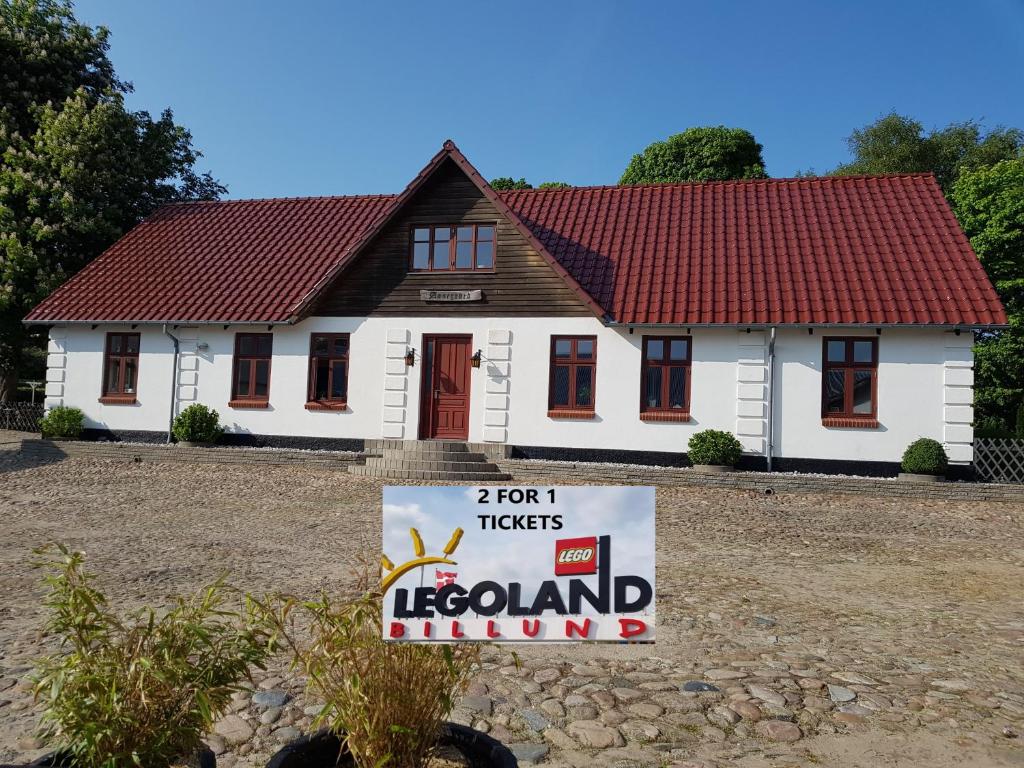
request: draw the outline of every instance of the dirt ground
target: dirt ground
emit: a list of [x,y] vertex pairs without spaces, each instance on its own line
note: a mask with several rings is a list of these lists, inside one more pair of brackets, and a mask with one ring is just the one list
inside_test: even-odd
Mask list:
[[[855,496],[791,495],[690,488],[659,489],[657,562],[658,640],[653,652],[667,671],[696,673],[753,659],[763,666],[792,670],[798,657],[825,673],[853,670],[874,680],[891,705],[882,717],[826,718],[796,745],[768,745],[746,738],[726,753],[722,744],[695,745],[691,765],[884,765],[889,766],[1024,765],[1024,503],[916,501]],[[39,575],[28,568],[31,547],[56,540],[85,551],[103,589],[124,606],[159,602],[230,572],[230,582],[249,590],[307,593],[345,581],[356,556],[379,553],[381,481],[329,470],[292,467],[117,463],[77,459],[31,467],[10,450],[0,469],[0,762],[22,761],[40,747],[29,740],[36,719],[23,682],[40,647]],[[615,647],[523,650],[530,668],[636,657],[638,666],[651,649]],[[571,756],[553,752],[547,760],[575,764]],[[676,751],[663,764],[687,765]]]

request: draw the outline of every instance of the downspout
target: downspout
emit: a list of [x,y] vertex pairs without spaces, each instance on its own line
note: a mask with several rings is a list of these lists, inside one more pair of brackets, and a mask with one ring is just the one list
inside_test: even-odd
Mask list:
[[767,453],[766,457],[767,463],[767,471],[772,473],[774,446],[774,376],[775,358],[776,326],[771,326],[770,331],[768,350],[767,391]]
[[170,338],[173,344],[173,353],[170,406],[167,437],[165,442],[172,443],[172,433],[175,414],[178,378],[177,376],[180,347],[179,339],[169,332],[167,324],[163,324],[162,328],[165,335]]

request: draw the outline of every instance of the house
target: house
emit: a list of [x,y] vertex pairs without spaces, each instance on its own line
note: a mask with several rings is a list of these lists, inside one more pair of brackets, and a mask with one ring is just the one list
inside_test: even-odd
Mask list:
[[258,445],[360,447],[369,439],[439,439],[488,444],[512,456],[681,463],[690,435],[707,428],[729,430],[741,439],[749,466],[892,472],[909,442],[922,436],[941,440],[956,465],[972,462],[973,332],[1007,325],[1001,304],[932,175],[790,179],[495,192],[450,140],[399,195],[199,202],[164,206],[33,310],[25,322],[50,326],[46,404],[81,407],[92,436],[163,441],[174,413],[196,401],[218,409],[231,441]]

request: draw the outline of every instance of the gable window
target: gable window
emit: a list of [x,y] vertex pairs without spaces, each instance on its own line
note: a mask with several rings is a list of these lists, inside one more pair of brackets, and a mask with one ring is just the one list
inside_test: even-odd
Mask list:
[[139,365],[140,333],[107,333],[104,362],[104,373],[101,402],[114,404],[136,402]]
[[349,333],[339,334],[313,334],[311,338],[308,392],[306,407],[309,410],[342,410],[346,407],[348,390],[347,384],[349,361]]
[[553,336],[551,340],[550,362],[549,399],[548,416],[554,418],[575,418],[584,419],[593,418],[594,414],[596,371],[596,336]]
[[823,342],[822,421],[824,426],[845,427],[877,427],[877,339],[860,337],[826,337]]
[[273,336],[269,333],[238,333],[235,338],[235,347],[230,407],[241,407],[264,408],[269,407],[269,393]]
[[496,227],[492,224],[461,224],[451,225],[413,227],[412,233],[412,246],[411,267],[413,271],[488,271],[494,268],[496,241]]
[[664,337],[644,336],[643,341],[640,415],[643,421],[689,421],[691,353],[691,337]]

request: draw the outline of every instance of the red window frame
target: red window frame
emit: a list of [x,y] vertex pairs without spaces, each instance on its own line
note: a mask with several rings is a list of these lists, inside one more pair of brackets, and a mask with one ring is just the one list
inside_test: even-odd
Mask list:
[[[136,402],[139,380],[139,354],[142,336],[137,332],[112,332],[106,334],[102,378],[102,385],[100,402],[111,404],[130,403]],[[132,390],[126,390],[125,373],[129,361],[134,361],[135,377]],[[118,366],[117,382],[111,387],[109,372],[110,366],[115,360]],[[119,341],[119,350],[115,352],[113,348],[115,339]],[[133,347],[135,351],[127,351]]]
[[[444,224],[424,224],[410,226],[409,267],[411,272],[425,273],[434,272],[493,272],[497,254],[497,222],[482,222],[478,223]],[[457,256],[460,245],[469,244],[471,260],[470,266],[457,266]],[[478,264],[481,244],[490,244],[491,251],[490,264],[482,266]],[[427,267],[416,266],[417,247],[422,245],[427,249]],[[490,229],[491,235],[490,239],[480,237],[481,228]],[[460,236],[460,230],[471,229],[470,240]],[[439,266],[436,262],[435,256],[443,255],[444,263]],[[426,239],[421,235],[426,230]],[[448,231],[444,238],[444,230]]]
[[[869,337],[833,337],[823,337],[822,344],[822,384],[821,417],[823,426],[838,427],[877,427],[878,338]],[[854,385],[856,373],[870,372],[871,390],[871,412],[854,412]],[[841,411],[829,410],[828,391],[828,381],[833,371],[841,371],[843,375],[843,406]],[[854,358],[854,344],[859,342],[871,344],[871,360],[857,362]],[[843,361],[829,361],[829,343],[842,343],[845,349]]]
[[[308,376],[307,402],[305,406],[307,410],[344,410],[347,405],[350,350],[350,333],[311,333],[310,338],[310,356]],[[327,397],[316,397],[318,371],[321,360],[326,362],[328,379],[326,387]],[[344,395],[339,397],[333,396],[335,380],[336,363],[344,363]],[[345,340],[344,354],[337,354],[334,342],[339,340]],[[318,340],[325,340],[327,352],[318,354],[316,349]]]
[[[692,342],[692,336],[642,336],[642,358],[640,388],[640,419],[647,421],[690,421]],[[671,371],[678,368],[684,369],[684,394],[682,408],[673,408],[668,405],[669,401]],[[661,406],[649,406],[646,400],[648,371],[653,368],[660,370],[660,394]],[[686,341],[686,356],[682,359],[671,359],[671,341]],[[656,341],[663,344],[663,359],[652,360],[649,356],[649,344]]]
[[[549,389],[548,416],[552,418],[588,419],[594,417],[596,398],[596,380],[597,338],[592,335],[555,335],[551,337],[549,356]],[[555,404],[555,369],[560,366],[569,366],[569,404]],[[590,403],[577,403],[577,389],[575,385],[578,369],[584,367],[591,368]],[[589,341],[592,345],[592,355],[588,358],[579,356],[578,347],[580,341]],[[556,347],[559,341],[570,341],[570,354],[566,356],[556,356]]]
[[[230,407],[243,408],[269,408],[269,396],[271,384],[273,337],[273,333],[236,333],[233,361]],[[266,393],[262,395],[255,394],[257,364],[262,361],[267,361],[267,378]],[[239,373],[244,366],[248,366],[248,390],[242,393],[239,388]],[[245,339],[253,339],[256,352],[242,354],[242,344]],[[268,340],[264,351],[260,351],[261,343]]]

